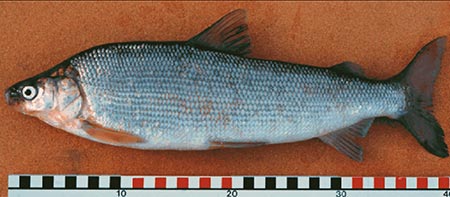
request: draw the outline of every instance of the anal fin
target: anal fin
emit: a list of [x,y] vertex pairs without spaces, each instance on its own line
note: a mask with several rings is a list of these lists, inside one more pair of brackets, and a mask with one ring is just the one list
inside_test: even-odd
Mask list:
[[261,146],[267,144],[266,142],[233,142],[215,141],[211,141],[210,144],[210,149],[214,149],[229,148],[245,148]]
[[326,135],[319,137],[323,142],[334,147],[335,149],[353,159],[360,162],[363,160],[363,150],[359,145],[354,142],[354,137],[365,137],[374,119],[370,118],[371,119],[366,119],[359,122],[349,127],[334,131]]
[[111,144],[125,144],[142,143],[146,141],[142,138],[122,131],[117,131],[99,126],[87,124],[83,126],[84,131],[89,135],[99,141]]

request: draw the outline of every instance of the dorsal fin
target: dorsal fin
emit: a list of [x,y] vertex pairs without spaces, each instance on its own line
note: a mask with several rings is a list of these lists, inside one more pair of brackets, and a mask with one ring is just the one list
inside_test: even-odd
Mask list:
[[342,62],[342,63],[335,65],[329,69],[335,72],[340,74],[344,74],[361,77],[362,78],[367,78],[364,73],[360,65],[357,64],[352,62]]
[[187,43],[190,45],[202,48],[215,50],[231,54],[239,55],[244,56],[250,53],[251,40],[248,34],[248,27],[246,23],[246,10],[238,9],[226,15],[202,32],[189,40]]
[[340,152],[348,156],[354,160],[358,161],[362,161],[363,157],[363,150],[359,145],[354,142],[354,137],[365,137],[374,119],[370,118],[371,119],[366,119],[359,122],[349,127],[334,131],[330,133],[323,136],[319,137],[323,142],[332,146]]

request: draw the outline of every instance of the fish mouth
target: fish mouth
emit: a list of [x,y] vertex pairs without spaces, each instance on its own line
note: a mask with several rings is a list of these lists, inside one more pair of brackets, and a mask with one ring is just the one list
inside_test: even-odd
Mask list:
[[13,88],[9,88],[4,92],[6,102],[8,105],[13,106],[19,104],[20,100],[21,100],[20,95],[17,90],[18,89]]

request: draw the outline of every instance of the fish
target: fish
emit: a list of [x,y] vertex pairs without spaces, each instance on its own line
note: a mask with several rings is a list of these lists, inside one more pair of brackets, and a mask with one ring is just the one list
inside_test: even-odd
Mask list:
[[186,41],[148,41],[113,43],[92,47],[65,60],[48,70],[13,85],[5,91],[6,103],[14,109],[26,115],[35,117],[52,126],[78,136],[106,144],[138,149],[172,150],[206,150],[222,148],[244,148],[264,145],[296,142],[317,138],[356,161],[363,161],[363,149],[355,140],[360,137],[365,137],[375,118],[383,117],[399,121],[428,152],[439,157],[449,157],[443,130],[432,113],[432,102],[433,84],[438,74],[446,43],[446,37],[440,37],[425,45],[400,74],[385,80],[372,79],[365,75],[360,65],[346,61],[327,68],[249,57],[252,45],[248,29],[246,11],[239,9],[227,14],[199,34]]

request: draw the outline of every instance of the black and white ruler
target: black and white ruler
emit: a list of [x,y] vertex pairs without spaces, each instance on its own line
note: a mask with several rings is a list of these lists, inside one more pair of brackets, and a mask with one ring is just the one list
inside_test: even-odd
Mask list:
[[213,196],[222,197],[284,196],[331,196],[335,197],[360,196],[395,196],[404,195],[409,197],[420,196],[450,197],[449,177],[354,177],[322,176],[139,176],[97,175],[10,175],[8,181],[8,197],[35,197],[39,196],[56,197],[60,196],[75,197],[93,196],[100,197],[131,197],[164,196],[168,197],[177,196]]

